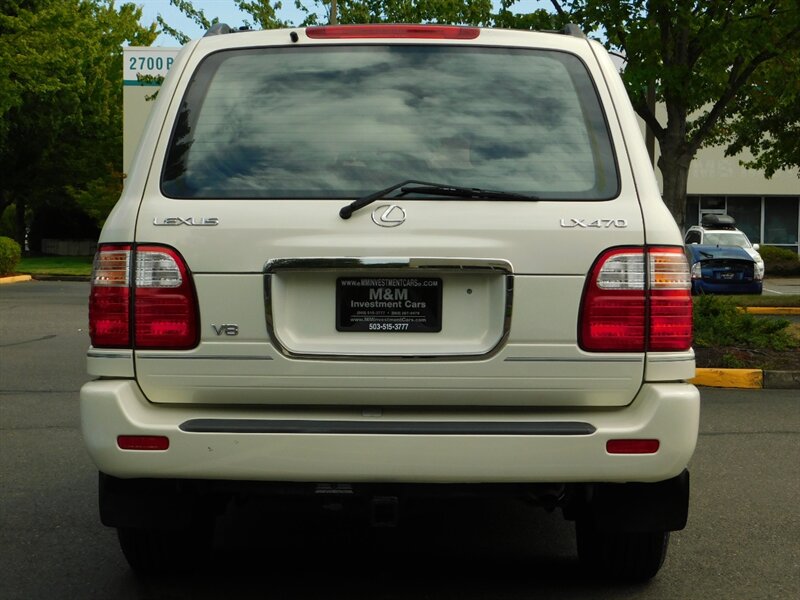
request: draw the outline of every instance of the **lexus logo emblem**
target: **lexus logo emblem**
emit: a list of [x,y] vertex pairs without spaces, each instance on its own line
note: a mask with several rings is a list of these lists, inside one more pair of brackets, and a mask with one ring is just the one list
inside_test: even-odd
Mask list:
[[382,227],[396,227],[405,222],[406,214],[404,210],[401,206],[392,204],[393,205],[383,205],[379,206],[372,211],[371,216],[374,223]]

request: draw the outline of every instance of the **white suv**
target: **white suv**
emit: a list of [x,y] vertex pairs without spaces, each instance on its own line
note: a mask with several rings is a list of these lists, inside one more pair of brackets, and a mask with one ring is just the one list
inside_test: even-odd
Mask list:
[[744,232],[736,228],[734,218],[728,215],[707,214],[703,216],[700,226],[692,226],[686,232],[684,240],[685,244],[694,244],[718,246],[733,246],[743,248],[751,257],[756,264],[756,279],[763,279],[765,268],[765,264],[759,252],[759,244],[752,244]]
[[184,47],[160,91],[121,198],[105,225],[95,261],[90,304],[89,372],[97,378],[81,390],[83,437],[100,471],[101,521],[118,529],[123,552],[137,571],[166,570],[206,549],[214,517],[239,493],[366,496],[380,524],[392,524],[405,498],[422,489],[442,495],[489,488],[534,499],[576,521],[579,559],[598,573],[629,579],[651,578],[663,563],[669,532],[683,528],[687,519],[689,463],[698,433],[699,394],[687,380],[694,375],[690,281],[680,233],[661,198],[626,91],[606,51],[570,26],[563,34],[447,26],[363,25],[231,33],[224,25]]

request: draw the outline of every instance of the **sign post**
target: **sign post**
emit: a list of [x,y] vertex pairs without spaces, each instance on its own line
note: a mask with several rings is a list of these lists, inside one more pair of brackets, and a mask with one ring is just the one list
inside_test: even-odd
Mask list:
[[152,98],[172,66],[180,48],[160,47],[129,47],[123,47],[123,173],[128,172],[148,116],[152,107]]

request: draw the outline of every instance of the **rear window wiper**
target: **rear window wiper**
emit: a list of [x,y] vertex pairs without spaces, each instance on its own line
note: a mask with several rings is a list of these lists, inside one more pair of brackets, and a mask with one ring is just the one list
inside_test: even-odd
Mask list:
[[[348,219],[357,210],[400,188],[401,192],[397,197],[412,193],[437,195],[467,198],[513,200],[540,200],[536,196],[510,192],[453,186],[444,184],[426,182],[417,180],[406,180],[382,190],[359,198],[341,208],[339,214],[342,219]],[[407,187],[409,184],[416,184],[412,187]]]
[[444,185],[422,185],[415,187],[401,187],[401,195],[412,193],[425,194],[482,199],[525,200],[540,200],[537,196],[513,192],[494,190],[490,190],[479,188],[472,188]]
[[379,191],[359,198],[340,209],[339,214],[342,219],[349,219],[355,211],[377,200],[389,193],[408,184],[417,184],[427,186],[434,186],[438,185],[426,182],[410,179],[401,182]]

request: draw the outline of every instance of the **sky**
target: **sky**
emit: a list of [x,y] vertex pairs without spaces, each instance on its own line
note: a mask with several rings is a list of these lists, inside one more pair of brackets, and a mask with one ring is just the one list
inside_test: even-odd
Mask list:
[[[133,0],[134,3],[142,7],[142,23],[149,24],[155,21],[158,14],[171,26],[187,34],[192,38],[202,37],[205,32],[184,15],[167,0]],[[220,21],[234,27],[241,26],[243,21],[250,16],[238,10],[235,3],[231,0],[192,0],[193,7],[203,10],[207,18],[212,19],[217,16]],[[299,21],[299,13],[294,7],[294,0],[284,0],[283,4],[285,8],[279,13],[282,18],[293,21]],[[169,36],[163,34],[155,41],[154,46],[179,46],[178,42]]]

